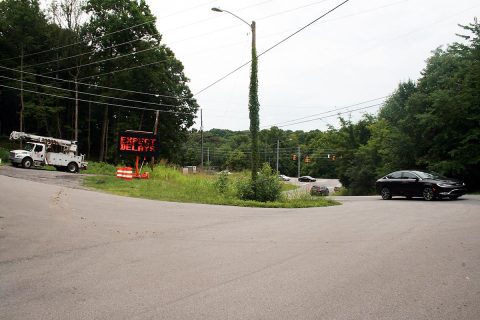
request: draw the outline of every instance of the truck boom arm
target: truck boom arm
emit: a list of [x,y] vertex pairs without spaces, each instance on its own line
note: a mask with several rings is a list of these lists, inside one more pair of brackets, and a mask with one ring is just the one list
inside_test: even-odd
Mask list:
[[22,139],[46,144],[47,146],[54,145],[58,145],[64,147],[69,152],[75,153],[77,150],[77,142],[68,140],[54,138],[52,137],[47,137],[30,134],[22,132],[13,131],[10,135],[10,140],[18,140]]

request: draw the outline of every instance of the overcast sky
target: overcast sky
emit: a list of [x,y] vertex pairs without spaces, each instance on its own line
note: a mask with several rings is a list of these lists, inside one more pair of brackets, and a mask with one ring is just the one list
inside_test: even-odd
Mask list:
[[[383,97],[392,93],[401,81],[418,79],[427,59],[435,48],[459,40],[455,34],[462,31],[456,24],[468,24],[478,15],[480,4],[478,0],[352,0],[259,58],[259,92],[261,129],[276,124],[283,129],[302,130],[325,129],[328,124],[338,126],[336,113],[351,110],[351,119],[356,120],[365,112],[376,113],[378,106],[359,111],[352,110],[383,102],[379,100],[345,109],[344,107]],[[212,7],[218,7],[232,12],[248,22],[255,20],[257,27],[257,50],[259,54],[314,20],[344,0],[315,0],[201,1],[197,0],[167,1],[146,0],[157,19],[157,27],[163,38],[163,43],[170,47],[185,67],[185,73],[191,79],[190,88],[195,94],[249,60],[251,55],[251,33],[248,25],[228,14],[210,11]],[[218,128],[236,130],[249,130],[248,93],[250,64],[217,84],[197,95],[198,104],[203,108],[204,129]],[[332,117],[294,125],[284,122],[315,115]],[[195,126],[199,128],[200,119]]]

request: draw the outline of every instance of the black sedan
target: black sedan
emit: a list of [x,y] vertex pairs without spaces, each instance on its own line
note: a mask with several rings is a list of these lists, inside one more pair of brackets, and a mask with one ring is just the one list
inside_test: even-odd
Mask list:
[[376,181],[376,187],[377,193],[381,195],[383,200],[388,200],[392,198],[392,196],[406,196],[407,198],[416,197],[422,197],[426,200],[440,199],[443,198],[456,199],[465,194],[467,190],[465,184],[459,180],[443,177],[437,174],[413,170],[411,171],[399,171],[393,172],[381,178]]
[[316,179],[310,176],[302,176],[298,178],[298,181],[301,182],[315,182],[316,180]]

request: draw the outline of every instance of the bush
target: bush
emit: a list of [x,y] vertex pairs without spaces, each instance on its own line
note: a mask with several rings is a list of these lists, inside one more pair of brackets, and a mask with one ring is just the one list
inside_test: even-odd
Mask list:
[[228,192],[229,186],[228,172],[220,172],[217,176],[215,180],[214,185],[216,189],[219,193],[224,194]]
[[257,176],[256,181],[248,180],[240,180],[237,184],[237,196],[242,200],[251,200],[265,202],[272,201],[276,201],[280,199],[282,185],[277,176],[276,172],[274,172],[268,164],[264,164],[262,169]]
[[9,160],[9,150],[8,150],[4,148],[0,147],[0,158],[2,163],[7,163]]

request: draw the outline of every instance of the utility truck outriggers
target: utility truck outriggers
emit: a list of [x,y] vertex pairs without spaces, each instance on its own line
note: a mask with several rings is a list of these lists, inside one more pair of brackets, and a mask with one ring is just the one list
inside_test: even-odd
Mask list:
[[9,158],[13,166],[17,166],[21,165],[25,168],[30,168],[33,166],[40,166],[49,165],[53,166],[60,171],[67,171],[73,173],[77,172],[81,169],[86,169],[88,163],[84,161],[85,155],[77,155],[77,142],[68,140],[46,137],[20,132],[13,131],[10,135],[10,140],[26,140],[27,142],[23,150],[14,150],[10,151]]

